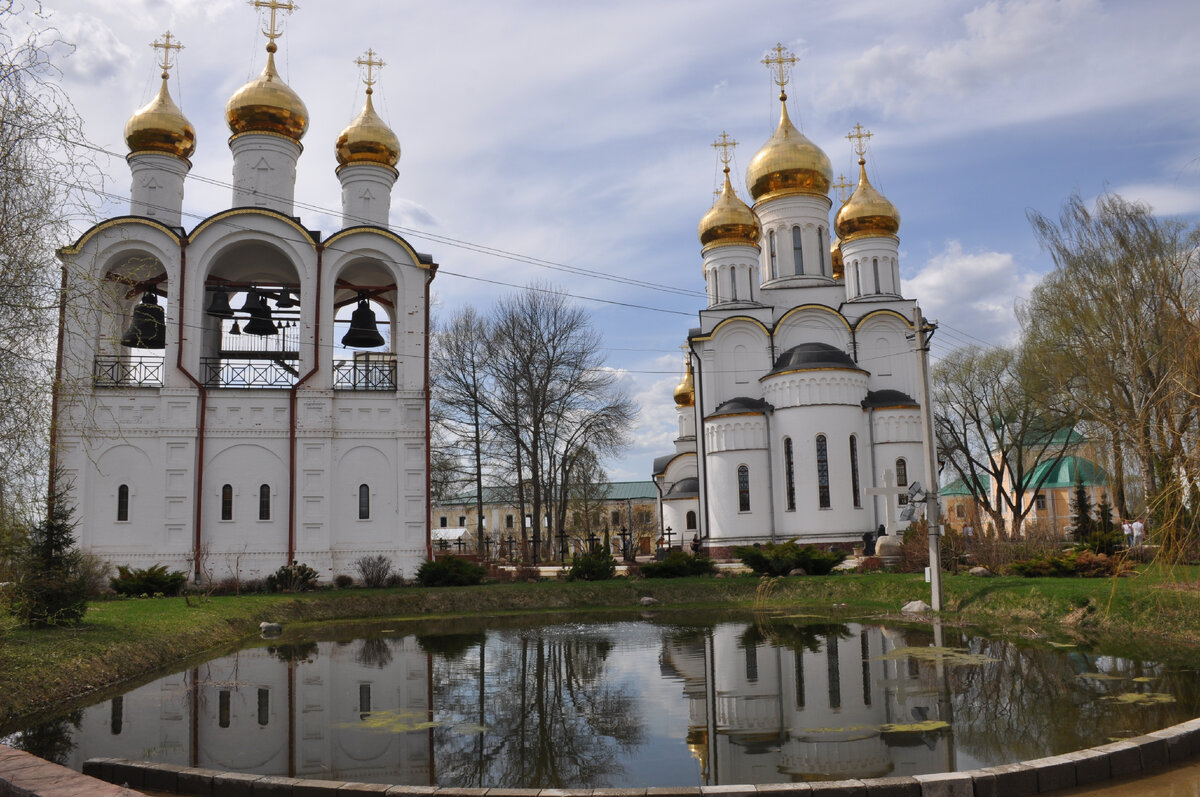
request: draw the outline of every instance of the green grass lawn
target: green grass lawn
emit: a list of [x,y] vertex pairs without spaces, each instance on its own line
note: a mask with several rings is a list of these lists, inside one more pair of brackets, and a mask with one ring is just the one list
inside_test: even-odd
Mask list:
[[[896,614],[906,601],[930,598],[921,574],[843,574],[762,580],[754,576],[596,582],[557,582],[490,584],[477,587],[432,589],[420,588],[322,590],[316,593],[216,597],[190,605],[182,598],[138,599],[93,602],[81,626],[34,631],[14,628],[0,635],[0,733],[28,715],[84,700],[117,683],[234,646],[258,633],[258,622],[268,620],[289,624],[372,618],[406,619],[637,607],[642,596],[653,596],[669,608],[715,606],[824,614],[841,604],[837,617],[873,618]],[[1105,579],[944,576],[945,621],[978,625],[991,632],[1017,636],[1066,636],[1096,640],[1118,652],[1135,649],[1144,655],[1172,657],[1192,652],[1200,642],[1200,572],[1196,567],[1174,568],[1146,567],[1128,578]]]

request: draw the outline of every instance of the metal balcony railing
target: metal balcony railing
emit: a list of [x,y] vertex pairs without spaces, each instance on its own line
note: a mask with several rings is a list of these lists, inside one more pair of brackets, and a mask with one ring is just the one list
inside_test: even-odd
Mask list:
[[233,388],[290,388],[298,379],[298,360],[267,360],[261,359],[201,358],[201,380],[206,387]]
[[396,391],[396,362],[393,356],[385,356],[381,358],[346,360],[333,361],[333,386],[335,390],[388,391]]
[[163,372],[163,359],[159,357],[137,357],[97,356],[94,361],[93,382],[96,387],[139,387],[156,388],[162,386]]

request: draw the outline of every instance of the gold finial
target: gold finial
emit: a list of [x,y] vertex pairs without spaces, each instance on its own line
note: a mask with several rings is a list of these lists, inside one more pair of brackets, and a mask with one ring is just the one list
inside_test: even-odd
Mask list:
[[727,132],[723,131],[719,138],[713,142],[712,146],[716,149],[721,149],[720,159],[727,174],[729,171],[729,164],[732,159],[732,154],[731,150],[738,145],[738,142],[728,136]]
[[787,97],[785,87],[789,81],[791,67],[798,62],[798,58],[784,47],[781,43],[777,43],[776,47],[771,50],[769,55],[765,56],[761,61],[772,73],[773,80],[780,88],[780,99],[785,101]]
[[851,133],[847,134],[846,139],[855,141],[852,146],[861,160],[865,155],[866,145],[865,141],[873,136],[872,132],[863,128],[860,124],[857,123]]
[[184,46],[176,40],[172,42],[173,36],[169,30],[164,33],[162,38],[151,43],[151,47],[157,50],[162,50],[162,59],[159,65],[162,70],[162,78],[165,79],[169,76],[169,70],[172,66],[171,59],[171,50],[180,51]]
[[282,32],[277,27],[277,11],[282,10],[289,12],[296,11],[300,7],[291,0],[250,0],[250,4],[257,9],[270,8],[269,28],[262,31],[268,38],[267,52],[274,53],[277,48],[274,40],[282,36]]
[[838,182],[834,183],[831,187],[837,189],[840,203],[844,205],[848,197],[848,190],[851,186],[844,174],[839,174]]
[[377,57],[372,48],[367,50],[364,57],[357,58],[354,63],[362,67],[366,67],[366,76],[364,80],[366,87],[366,93],[369,95],[373,93],[372,87],[377,80],[374,76],[373,70],[376,68],[381,68],[387,64]]

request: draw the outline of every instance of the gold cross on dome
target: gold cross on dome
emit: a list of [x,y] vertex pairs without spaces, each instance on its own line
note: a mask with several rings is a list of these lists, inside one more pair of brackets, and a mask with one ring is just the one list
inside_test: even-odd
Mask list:
[[180,51],[184,46],[176,39],[172,42],[173,36],[169,30],[164,33],[161,39],[152,42],[151,47],[157,50],[162,50],[162,59],[159,65],[162,69],[165,77],[171,66],[171,50]]
[[799,60],[796,56],[785,48],[781,43],[777,44],[761,62],[771,71],[774,82],[779,86],[782,91],[788,82],[791,68]]
[[738,145],[738,142],[728,136],[727,132],[723,131],[718,139],[713,142],[712,146],[717,149],[721,150],[720,158],[723,165],[728,171],[728,166],[732,158],[732,154],[731,150]]
[[387,64],[377,57],[372,48],[367,50],[364,57],[357,58],[354,63],[361,67],[366,67],[366,77],[364,81],[367,88],[367,94],[372,93],[372,87],[376,80],[373,70],[377,68],[380,69]]
[[289,12],[299,9],[298,5],[290,0],[250,0],[250,4],[257,9],[270,8],[269,28],[263,31],[269,41],[269,45],[273,45],[275,39],[282,36],[282,31],[278,30],[277,21],[277,11],[281,10]]
[[865,130],[860,124],[856,123],[855,127],[845,138],[854,141],[853,147],[856,153],[861,158],[865,156],[866,145],[865,141],[874,135],[869,130]]
[[834,183],[831,187],[837,189],[840,202],[843,204],[847,201],[848,191],[851,185],[844,174],[840,174],[838,182]]

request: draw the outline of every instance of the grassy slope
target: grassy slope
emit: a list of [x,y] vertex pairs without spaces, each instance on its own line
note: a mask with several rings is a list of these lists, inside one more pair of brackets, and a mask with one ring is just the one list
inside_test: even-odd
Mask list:
[[[99,602],[91,606],[80,628],[14,632],[0,638],[0,732],[17,724],[13,720],[52,706],[64,706],[120,682],[237,643],[257,633],[260,620],[294,623],[375,617],[404,619],[459,614],[482,615],[519,611],[554,611],[636,606],[640,596],[652,596],[671,606],[727,605],[801,609],[818,614],[841,602],[849,605],[838,616],[878,616],[894,613],[908,600],[928,597],[928,588],[920,576],[896,574],[846,575],[781,579],[765,583],[753,577],[580,583],[494,584],[481,587],[448,589],[343,590],[295,595],[259,595],[214,598],[199,606],[188,606],[182,598]],[[1196,567],[1173,571],[1150,570],[1121,580],[945,577],[946,619],[979,625],[1011,634],[1073,634],[1170,658],[1200,645],[1200,593]]]

